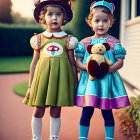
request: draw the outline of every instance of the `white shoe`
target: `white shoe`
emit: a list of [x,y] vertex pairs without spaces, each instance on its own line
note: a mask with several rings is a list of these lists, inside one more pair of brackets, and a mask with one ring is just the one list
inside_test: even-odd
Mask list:
[[88,140],[88,138],[84,137],[79,137],[79,140]]
[[51,135],[50,140],[59,140],[59,137],[57,136],[52,136]]
[[34,135],[32,140],[42,140],[42,138],[40,137],[38,137]]

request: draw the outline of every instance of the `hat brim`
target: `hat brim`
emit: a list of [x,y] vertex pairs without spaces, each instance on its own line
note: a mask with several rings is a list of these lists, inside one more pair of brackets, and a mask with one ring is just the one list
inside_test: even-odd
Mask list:
[[35,9],[34,12],[34,16],[35,20],[39,23],[39,19],[40,13],[43,7],[49,5],[54,5],[62,7],[64,9],[65,9],[66,14],[68,18],[68,22],[70,22],[72,20],[73,14],[70,6],[69,5],[64,3],[65,2],[59,1],[44,1],[40,3],[39,3]]

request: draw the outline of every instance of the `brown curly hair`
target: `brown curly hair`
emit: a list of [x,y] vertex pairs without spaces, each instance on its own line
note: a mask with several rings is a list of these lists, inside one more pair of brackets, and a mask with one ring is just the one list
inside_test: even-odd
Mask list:
[[93,8],[88,16],[88,18],[86,18],[87,25],[88,24],[91,28],[91,24],[90,24],[94,14],[95,14],[95,13],[97,9],[101,9],[102,12],[108,14],[109,16],[109,20],[110,18],[111,25],[114,24],[115,20],[114,16],[109,9],[103,6],[98,6],[94,8]]
[[[40,13],[39,20],[39,24],[41,24],[43,28],[46,28],[47,26],[45,19],[45,15],[47,12],[47,6],[45,6]],[[65,18],[63,19],[67,21],[62,24],[63,25],[65,25],[67,22],[68,17],[67,16],[64,10],[62,8],[63,12]]]

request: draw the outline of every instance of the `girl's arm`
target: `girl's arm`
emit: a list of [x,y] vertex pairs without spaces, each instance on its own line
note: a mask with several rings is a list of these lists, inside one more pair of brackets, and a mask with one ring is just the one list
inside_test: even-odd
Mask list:
[[105,61],[108,65],[113,65],[113,63],[106,57],[104,57]]
[[115,72],[123,67],[123,59],[119,58],[117,58],[117,61],[111,66],[109,66],[109,72]]
[[82,62],[83,58],[81,57],[77,57],[76,60],[76,65],[79,69],[83,70],[87,70],[87,64],[83,64]]
[[35,69],[36,65],[38,61],[40,52],[36,51],[34,51],[34,53],[32,61],[30,67],[29,79],[29,83],[28,87],[29,87],[26,93],[26,96],[28,100],[30,96],[30,90],[32,82]]
[[72,66],[72,68],[74,76],[75,88],[75,93],[77,91],[78,81],[77,69],[74,57],[74,50],[72,49],[73,50],[68,50],[68,55],[70,63]]
[[34,53],[32,61],[30,67],[29,80],[29,87],[30,89],[31,85],[34,73],[36,65],[38,61],[40,52],[38,51],[34,51]]

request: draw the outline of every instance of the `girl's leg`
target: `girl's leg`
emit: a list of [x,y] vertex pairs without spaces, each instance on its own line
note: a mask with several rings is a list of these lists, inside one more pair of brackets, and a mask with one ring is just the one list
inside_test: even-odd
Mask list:
[[35,107],[34,112],[33,114],[31,123],[32,131],[33,140],[41,140],[42,139],[41,136],[42,122],[42,118],[45,112],[45,107]]
[[58,139],[58,134],[60,130],[61,121],[60,116],[61,111],[61,107],[51,106],[50,109],[50,117],[51,115],[50,120],[50,140],[58,140],[59,138]]
[[88,133],[90,124],[90,120],[92,116],[94,111],[94,107],[83,107],[82,116],[81,115],[79,130],[80,128],[80,135],[79,140],[87,140],[88,138]]
[[106,136],[106,140],[114,140],[114,119],[113,115],[112,110],[102,110],[102,114],[104,118],[105,124],[105,130]]

